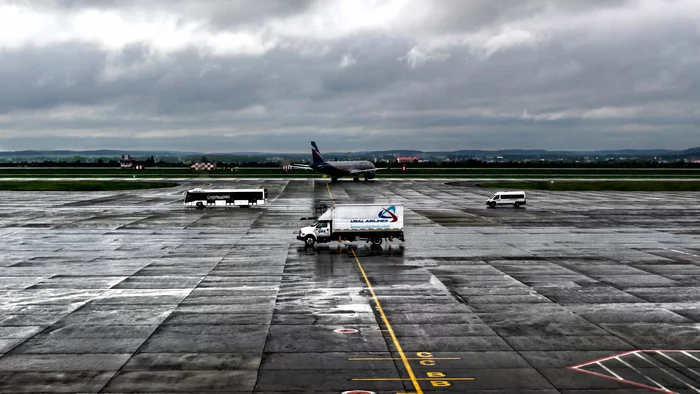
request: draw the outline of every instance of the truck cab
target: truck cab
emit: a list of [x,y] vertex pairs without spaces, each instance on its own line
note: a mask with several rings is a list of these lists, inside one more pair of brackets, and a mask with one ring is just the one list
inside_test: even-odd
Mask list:
[[311,246],[318,242],[319,243],[329,242],[332,231],[332,221],[318,221],[311,226],[303,227],[300,230],[297,239],[304,241],[306,245]]
[[321,243],[330,241],[330,237],[332,233],[332,220],[331,211],[329,210],[318,218],[316,223],[311,226],[301,228],[297,238],[304,241],[307,246],[312,246],[317,242]]

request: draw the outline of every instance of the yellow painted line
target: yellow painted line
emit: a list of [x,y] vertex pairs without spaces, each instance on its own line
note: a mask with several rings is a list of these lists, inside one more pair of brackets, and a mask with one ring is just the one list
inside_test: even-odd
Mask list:
[[353,378],[352,381],[406,381],[410,380],[431,381],[472,381],[476,378],[453,378],[445,377],[423,378],[417,378],[412,378]]
[[388,331],[397,350],[409,375],[410,379],[413,384],[417,394],[423,394],[422,390],[406,357],[401,346],[398,341],[394,332],[388,320],[368,278],[353,248],[351,251],[370,291],[377,307]]
[[[348,358],[349,361],[362,361],[381,360],[401,360],[401,358]],[[406,360],[461,360],[461,358],[406,358]]]
[[332,204],[335,205],[334,199],[330,189],[329,183],[326,183],[326,186],[329,194],[332,201]]

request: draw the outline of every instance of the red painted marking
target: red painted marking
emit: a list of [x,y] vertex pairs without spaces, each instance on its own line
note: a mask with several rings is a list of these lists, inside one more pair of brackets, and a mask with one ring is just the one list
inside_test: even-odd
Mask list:
[[345,391],[340,394],[375,394],[375,392],[362,390],[352,390],[350,391]]
[[577,369],[572,367],[566,367],[569,369],[599,377],[614,381],[629,384],[638,387],[643,388],[662,393],[671,394],[675,394],[675,392],[665,390],[650,386],[622,379],[618,379],[610,376],[601,374],[594,372],[581,369]]
[[641,351],[646,352],[642,350],[633,350],[635,351],[630,351],[606,357],[601,358],[586,362],[576,365],[568,367],[566,368],[572,369],[576,369],[585,366],[593,364],[604,361],[618,357],[622,357],[631,354],[636,353]]
[[358,331],[358,330],[350,328],[344,328],[340,329],[335,329],[334,332],[339,333],[347,334],[348,333],[357,333]]
[[675,392],[648,385],[614,377],[596,372],[590,371],[582,368],[599,363],[616,358],[621,358],[628,355],[642,353],[642,354],[649,353],[679,353],[683,352],[690,353],[695,353],[700,352],[700,350],[682,350],[660,349],[651,350],[647,349],[645,350],[635,350],[617,354],[607,357],[602,358],[567,367],[567,369],[580,372],[614,381],[632,385],[638,387],[648,389],[657,392],[669,394],[674,394]]

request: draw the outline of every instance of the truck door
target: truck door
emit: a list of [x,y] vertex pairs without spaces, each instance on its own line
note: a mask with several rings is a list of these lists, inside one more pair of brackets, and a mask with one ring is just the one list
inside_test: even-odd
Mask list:
[[314,233],[315,233],[317,238],[329,238],[331,235],[331,231],[330,222],[326,221],[321,221],[319,222],[318,222],[315,228]]

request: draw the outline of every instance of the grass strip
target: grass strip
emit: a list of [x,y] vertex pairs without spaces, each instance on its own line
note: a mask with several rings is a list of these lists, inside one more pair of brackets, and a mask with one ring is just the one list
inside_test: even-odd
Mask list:
[[557,181],[510,181],[482,182],[478,183],[479,187],[506,189],[513,190],[517,189],[534,190],[567,191],[700,191],[700,182],[696,181],[591,181]]
[[45,181],[0,181],[0,190],[13,191],[108,191],[125,190],[148,189],[173,187],[178,185],[178,183],[172,182],[152,182],[130,181]]

